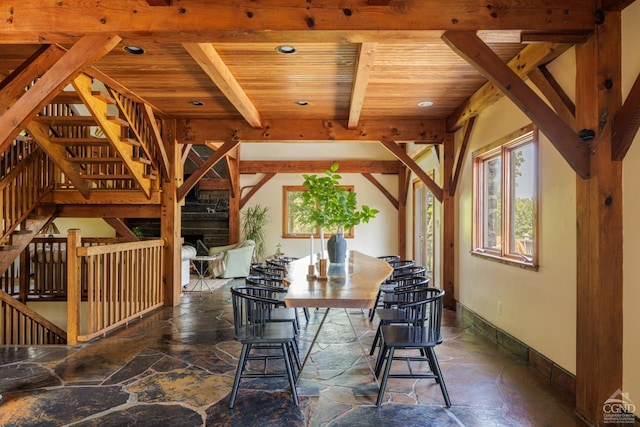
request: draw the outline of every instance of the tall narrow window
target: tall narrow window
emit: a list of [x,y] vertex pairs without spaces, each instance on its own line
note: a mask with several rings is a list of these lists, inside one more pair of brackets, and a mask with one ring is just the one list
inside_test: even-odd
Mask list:
[[480,254],[535,266],[537,262],[537,138],[537,130],[532,125],[495,142],[473,154],[474,174],[474,216],[473,253]]

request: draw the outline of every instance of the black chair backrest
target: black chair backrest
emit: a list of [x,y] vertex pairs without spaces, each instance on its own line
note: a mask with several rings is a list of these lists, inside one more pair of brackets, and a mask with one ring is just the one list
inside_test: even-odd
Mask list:
[[397,272],[394,269],[394,279],[397,278],[407,277],[414,276],[423,276],[426,272],[426,268],[422,266],[417,266],[416,265],[409,267],[405,267],[399,268]]
[[400,260],[400,256],[396,255],[386,255],[382,256],[378,256],[377,258],[384,261],[388,262]]
[[291,257],[282,257],[278,258],[270,258],[266,260],[266,264],[270,266],[280,267],[283,268],[285,267],[291,262],[298,259],[299,258]]
[[396,290],[401,290],[399,289],[418,286],[426,286],[430,283],[430,278],[425,276],[400,276],[400,277],[393,279],[389,281],[390,284],[395,285]]
[[286,276],[286,272],[285,268],[277,266],[269,265],[256,264],[252,264],[250,268],[250,275],[269,277],[282,279]]
[[257,338],[263,338],[265,322],[270,319],[272,313],[279,301],[271,296],[278,290],[273,288],[239,285],[231,288],[235,335],[244,339]]
[[266,286],[276,288],[284,288],[283,280],[279,278],[266,276],[262,276],[250,275],[245,278],[245,284],[252,286]]
[[415,339],[419,339],[428,344],[435,345],[442,342],[441,331],[441,325],[444,290],[436,288],[425,288],[423,297],[413,301],[402,303],[398,305],[399,309],[405,310],[407,322],[411,333]]

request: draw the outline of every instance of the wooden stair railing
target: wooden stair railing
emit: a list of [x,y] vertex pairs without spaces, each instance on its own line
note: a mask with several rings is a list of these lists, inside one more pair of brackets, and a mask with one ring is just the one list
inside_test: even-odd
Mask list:
[[27,306],[6,293],[0,290],[0,345],[63,345],[67,344],[67,336],[66,332]]

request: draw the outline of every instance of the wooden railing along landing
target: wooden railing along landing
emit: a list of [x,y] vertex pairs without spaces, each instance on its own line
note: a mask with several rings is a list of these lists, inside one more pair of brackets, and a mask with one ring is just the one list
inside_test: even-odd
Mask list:
[[[80,230],[69,230],[67,242],[67,270],[68,288],[67,292],[68,310],[67,337],[69,345],[91,340],[127,323],[163,305],[163,292],[162,281],[164,243],[162,239],[87,247],[82,247]],[[87,298],[86,310],[87,328],[86,333],[81,333],[80,323],[81,315],[82,263],[86,263],[86,276]]]
[[2,316],[0,319],[0,345],[63,345],[67,343],[66,332],[11,296],[0,290],[0,312]]

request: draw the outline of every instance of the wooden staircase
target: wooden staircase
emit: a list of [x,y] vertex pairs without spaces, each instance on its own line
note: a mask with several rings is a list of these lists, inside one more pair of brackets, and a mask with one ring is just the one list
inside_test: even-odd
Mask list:
[[64,174],[65,178],[89,200],[89,191],[104,189],[141,189],[148,198],[152,189],[160,187],[157,182],[158,174],[153,149],[149,148],[153,141],[141,139],[144,135],[137,131],[136,116],[125,109],[124,97],[112,90],[117,99],[102,91],[92,91],[92,78],[81,73],[73,82],[74,91],[62,91],[27,127],[27,131],[48,154]]
[[9,244],[0,246],[0,276],[4,273],[14,261],[24,250],[38,233],[50,222],[54,219],[55,209],[55,205],[43,205],[39,206],[34,206],[29,215],[22,223],[20,228],[13,231],[9,237]]

